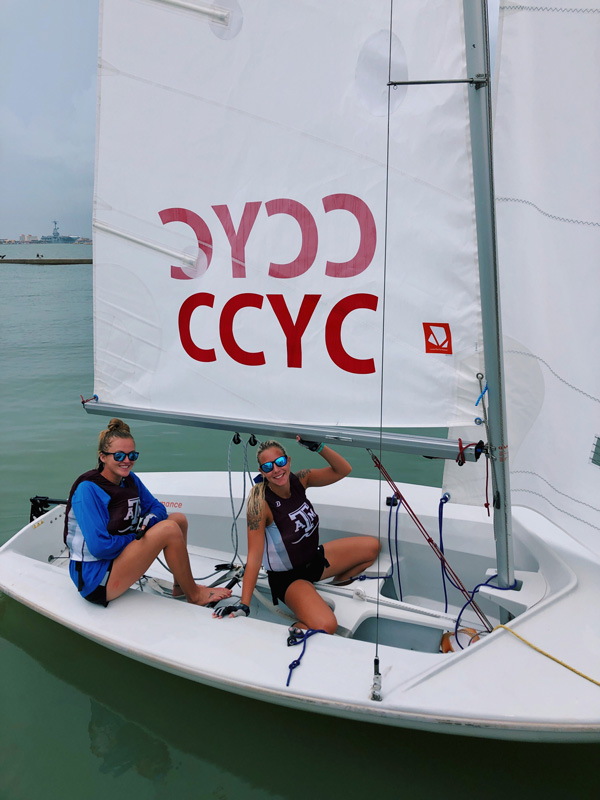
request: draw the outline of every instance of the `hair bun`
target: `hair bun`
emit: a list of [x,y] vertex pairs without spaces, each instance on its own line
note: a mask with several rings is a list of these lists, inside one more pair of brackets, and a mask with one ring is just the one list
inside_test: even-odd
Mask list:
[[117,431],[122,432],[128,436],[132,435],[128,424],[117,418],[112,418],[108,424],[108,431],[112,433]]

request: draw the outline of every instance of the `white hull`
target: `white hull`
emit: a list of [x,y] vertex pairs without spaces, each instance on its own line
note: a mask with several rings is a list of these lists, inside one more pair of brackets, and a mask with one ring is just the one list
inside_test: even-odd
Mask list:
[[[0,550],[0,590],[42,614],[107,647],[142,662],[201,683],[281,705],[358,720],[463,735],[541,741],[600,741],[600,692],[597,685],[544,656],[501,628],[459,653],[442,654],[438,650],[442,632],[454,629],[453,620],[464,598],[451,588],[449,611],[445,614],[439,563],[405,513],[400,514],[398,549],[404,601],[397,600],[390,580],[370,580],[343,587],[321,586],[320,591],[335,608],[341,636],[311,636],[303,659],[286,687],[290,663],[300,655],[301,647],[288,648],[286,606],[274,613],[264,581],[249,618],[215,621],[210,610],[187,605],[162,594],[159,582],[169,577],[158,563],[149,571],[157,579],[146,583],[143,591],[133,589],[104,609],[79,599],[62,560],[47,561],[62,549],[63,507],[58,507],[24,528]],[[481,590],[475,600],[494,626],[501,620],[497,600],[517,617],[509,625],[519,636],[585,675],[598,681],[600,565],[598,559],[534,512],[514,510],[515,561],[517,578],[524,582],[520,591]],[[195,576],[208,575],[214,565],[231,560],[231,508],[227,474],[221,473],[144,474],[145,485],[170,508],[183,511],[190,520],[190,552]],[[484,511],[446,505],[443,537],[449,562],[469,589],[488,578],[494,563],[493,531]],[[323,540],[351,534],[375,534],[379,487],[375,481],[349,479],[318,492],[317,504]],[[404,486],[407,499],[431,535],[436,539],[439,490]],[[382,676],[381,701],[370,700],[376,646],[373,640],[379,606],[379,657]],[[390,565],[387,542],[388,511],[381,511],[382,560],[378,572],[388,573]],[[460,624],[481,629],[481,622],[467,609]],[[243,478],[236,474],[234,504],[239,509]],[[240,517],[240,553],[245,554],[245,523]]]

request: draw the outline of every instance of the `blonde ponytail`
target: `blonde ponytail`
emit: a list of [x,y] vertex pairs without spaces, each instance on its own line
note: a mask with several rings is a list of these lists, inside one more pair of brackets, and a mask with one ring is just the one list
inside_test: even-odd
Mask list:
[[[267,482],[263,476],[263,480],[253,486],[248,497],[247,508],[247,516],[260,516],[265,499],[265,493]],[[260,463],[259,457],[266,449],[274,448],[279,449],[282,455],[287,456],[286,450],[281,443],[275,440],[268,440],[260,443],[257,449],[256,456],[259,467]]]

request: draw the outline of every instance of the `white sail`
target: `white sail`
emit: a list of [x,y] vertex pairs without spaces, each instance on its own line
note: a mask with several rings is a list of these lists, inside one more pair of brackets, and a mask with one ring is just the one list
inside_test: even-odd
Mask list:
[[100,99],[95,212],[95,391],[101,402],[137,409],[300,424],[397,427],[462,425],[472,421],[481,348],[480,319],[467,90],[464,84],[399,87],[388,93],[388,81],[466,79],[462,2],[393,2],[386,0],[335,3],[225,0],[215,6],[159,0],[103,0],[101,16]]
[[600,448],[600,373],[596,366],[600,345],[598,321],[598,254],[600,250],[600,174],[598,170],[598,132],[600,125],[597,79],[600,5],[596,0],[574,4],[552,1],[541,4],[502,2],[499,73],[495,127],[495,157],[502,300],[509,411],[511,482],[514,502],[538,511],[600,553]]

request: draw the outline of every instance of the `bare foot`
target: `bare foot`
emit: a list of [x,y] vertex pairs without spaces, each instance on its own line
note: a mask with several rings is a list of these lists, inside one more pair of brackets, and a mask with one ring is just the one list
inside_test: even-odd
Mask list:
[[173,583],[172,596],[175,597],[179,597],[183,596],[184,592],[183,591],[178,583]]
[[199,585],[195,585],[199,592],[196,600],[188,598],[188,602],[202,606],[206,606],[210,603],[217,602],[231,596],[231,590],[226,588],[212,588]]

